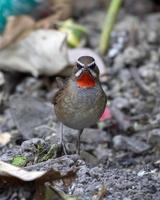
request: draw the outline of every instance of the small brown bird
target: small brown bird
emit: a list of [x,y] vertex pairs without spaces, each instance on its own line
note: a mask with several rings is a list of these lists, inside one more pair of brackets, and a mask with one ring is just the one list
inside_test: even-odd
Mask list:
[[[107,99],[105,94],[101,86],[99,79],[99,70],[95,62],[94,58],[87,56],[81,56],[77,61],[73,69],[72,74],[65,85],[58,91],[54,98],[54,106],[57,117],[63,124],[71,128],[80,130],[79,131],[78,141],[77,145],[78,153],[80,153],[80,136],[83,131],[83,129],[89,127],[97,122],[101,116],[105,108]],[[66,153],[65,149],[65,145],[63,143],[63,125],[61,125],[61,142],[64,152]]]

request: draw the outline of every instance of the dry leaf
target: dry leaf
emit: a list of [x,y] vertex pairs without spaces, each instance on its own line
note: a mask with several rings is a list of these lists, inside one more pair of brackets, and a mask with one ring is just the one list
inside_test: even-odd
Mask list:
[[47,172],[45,171],[27,171],[23,169],[12,165],[4,162],[2,161],[0,161],[0,176],[6,175],[14,177],[24,181],[32,181],[42,176]]
[[[71,167],[68,163],[73,162],[72,157],[75,157],[73,156],[64,156],[56,159],[53,159],[23,168],[17,167],[7,163],[0,161],[0,186],[9,185],[19,185],[21,186],[29,182],[36,181],[36,184],[43,184],[48,181],[54,181],[69,177],[68,178],[72,179],[75,176],[77,169],[75,166]],[[75,158],[78,159],[78,157]]]
[[12,71],[26,72],[30,73],[35,76],[42,75],[54,75],[60,73],[68,64],[67,50],[66,41],[66,34],[58,31],[52,30],[36,30],[31,33],[26,37],[21,40],[10,45],[6,48],[1,50],[0,53],[0,69]]
[[[31,14],[33,16],[32,17],[28,15],[23,15],[23,11],[20,16],[9,16],[7,19],[7,24],[3,33],[3,35],[0,39],[0,49],[4,48],[8,45],[9,45],[14,41],[20,38],[24,35],[26,35],[28,31],[32,31],[33,30],[42,28],[47,29],[52,27],[60,20],[64,20],[71,16],[72,14],[72,10],[73,0],[62,0],[60,1],[54,0],[49,1],[42,1],[38,7],[34,10],[35,12]],[[44,18],[43,19],[43,12],[45,16],[46,14],[46,10],[47,8],[47,13],[50,13],[50,15]],[[15,9],[16,11],[16,7],[15,8],[13,4],[13,15]],[[35,21],[35,18],[40,19],[41,20]],[[16,2],[15,5],[16,6]]]
[[20,16],[11,16],[7,18],[7,24],[4,32],[2,37],[0,39],[0,49],[4,48],[9,45],[16,40],[20,38],[21,38],[21,34],[28,30],[30,30],[34,27],[35,21],[29,16],[22,15]]

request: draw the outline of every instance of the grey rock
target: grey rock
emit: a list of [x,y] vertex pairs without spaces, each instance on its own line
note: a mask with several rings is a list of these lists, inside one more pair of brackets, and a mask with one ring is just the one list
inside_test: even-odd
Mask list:
[[94,154],[100,162],[101,163],[105,163],[112,154],[112,151],[109,147],[108,149],[108,144],[100,144],[96,147],[98,148],[95,148],[93,154],[94,152]]
[[[13,118],[18,129],[20,131],[24,138],[28,139],[40,135],[38,135],[40,127],[49,127],[49,125],[53,120],[53,107],[51,104],[42,102],[30,96],[22,95],[13,95],[10,99],[10,110],[12,117]],[[47,135],[48,129],[45,130],[47,131],[43,134]]]
[[114,66],[118,69],[120,69],[127,65],[134,65],[138,63],[143,59],[145,58],[146,54],[146,52],[142,52],[140,49],[134,48],[130,46],[131,47],[126,48],[123,53],[119,54],[115,59],[115,61]]
[[91,144],[95,143],[96,144],[111,142],[111,136],[104,131],[103,131],[99,129],[95,129],[87,128],[88,129],[84,129],[84,131],[81,136],[81,142],[83,142]]
[[113,105],[118,106],[116,107],[120,109],[129,108],[129,104],[130,106],[128,99],[127,99],[123,97],[117,97],[112,101]]
[[86,151],[81,151],[81,152],[80,156],[82,160],[83,160],[87,163],[93,165],[91,166],[97,165],[98,161],[98,159],[94,156]]
[[159,73],[156,68],[155,64],[153,63],[148,63],[146,64],[141,66],[138,70],[139,73],[141,77],[145,79],[145,80],[149,79],[150,80],[154,80],[156,76],[157,73]]
[[75,188],[74,193],[74,195],[78,195],[77,196],[82,194],[83,192],[84,194],[84,189],[82,184],[82,187],[80,188],[81,187]]
[[43,139],[37,138],[32,138],[32,139],[24,141],[21,145],[21,151],[23,152],[27,151],[31,151],[34,152],[36,148],[36,146],[41,145],[41,146],[45,146],[45,141]]
[[0,160],[6,162],[10,162],[13,158],[14,156],[22,154],[20,152],[20,148],[17,146],[13,148],[6,149],[5,152],[1,152],[0,156]]
[[93,177],[94,178],[102,176],[103,172],[103,168],[102,168],[98,166],[95,167],[91,169],[90,170],[89,172],[92,178]]
[[9,109],[6,109],[5,112],[5,123],[8,129],[15,129],[16,126],[14,121],[12,117]]
[[128,137],[120,135],[118,135],[113,138],[113,145],[116,150],[129,150],[135,153],[141,153],[145,152],[150,149],[150,145],[146,143],[136,139],[132,137]]
[[21,153],[27,158],[27,160],[32,162],[36,159],[35,158],[37,159],[37,154],[38,156],[40,152],[39,152],[41,148],[41,152],[43,149],[43,153],[44,151],[48,151],[49,148],[48,147],[44,140],[39,138],[32,138],[34,139],[27,140],[22,143],[20,149]]
[[152,130],[149,134],[148,141],[150,144],[160,146],[160,129],[156,129]]

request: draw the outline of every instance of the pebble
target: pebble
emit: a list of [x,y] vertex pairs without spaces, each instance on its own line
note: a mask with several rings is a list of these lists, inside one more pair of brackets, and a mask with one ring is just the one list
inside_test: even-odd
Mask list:
[[22,152],[27,151],[32,151],[33,152],[37,149],[36,146],[41,145],[41,146],[45,146],[45,141],[43,139],[37,138],[32,138],[32,139],[24,141],[21,145],[21,148]]
[[86,128],[81,136],[81,142],[89,143],[90,144],[94,144],[92,143],[98,144],[102,143],[111,142],[111,136],[104,131],[100,130],[101,129],[96,129]]
[[127,98],[121,97],[117,97],[112,101],[113,105],[116,105],[118,107],[116,108],[122,109],[129,108],[129,102]]
[[135,153],[141,153],[145,152],[150,149],[150,145],[146,143],[136,139],[132,137],[128,137],[120,135],[118,135],[113,138],[113,145],[116,150],[129,150]]
[[148,142],[153,145],[155,145],[160,146],[160,129],[156,129],[152,130],[149,134]]

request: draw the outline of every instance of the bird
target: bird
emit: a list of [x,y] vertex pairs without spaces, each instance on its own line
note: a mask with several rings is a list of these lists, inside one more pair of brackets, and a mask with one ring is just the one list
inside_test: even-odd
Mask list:
[[55,95],[53,101],[56,116],[61,123],[61,136],[60,142],[63,148],[65,154],[67,154],[65,146],[63,140],[63,125],[64,125],[73,129],[79,130],[77,141],[77,153],[80,154],[80,137],[84,129],[93,125],[97,122],[103,113],[106,106],[107,101],[107,97],[101,85],[99,78],[99,69],[96,63],[94,58],[90,56],[80,56],[75,63],[71,75],[63,86],[59,90]]

